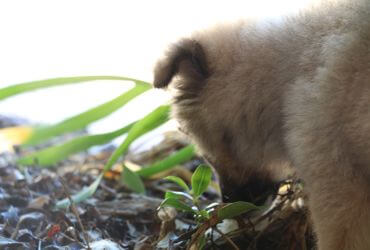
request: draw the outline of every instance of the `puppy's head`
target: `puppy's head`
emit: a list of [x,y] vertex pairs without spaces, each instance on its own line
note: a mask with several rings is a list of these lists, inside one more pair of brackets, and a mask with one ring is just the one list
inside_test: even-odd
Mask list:
[[[233,65],[236,56],[239,56],[235,48],[239,46],[237,41],[241,40],[234,37],[240,35],[239,29],[231,25],[222,25],[211,29],[193,34],[190,38],[182,39],[170,46],[164,57],[158,61],[154,70],[154,86],[158,88],[164,88],[170,85],[173,95],[173,115],[179,122],[182,128],[192,136],[196,138],[203,134],[208,130],[216,133],[215,128],[221,124],[216,125],[216,121],[221,117],[221,112],[230,109],[229,105],[220,104],[220,97],[230,95],[231,86],[229,76],[229,72]],[[200,130],[198,134],[196,130]],[[220,112],[215,113],[216,110]]]
[[252,201],[264,188],[266,184],[270,184],[267,175],[252,173],[260,166],[247,166],[243,158],[245,150],[249,150],[244,140],[249,137],[245,132],[246,123],[245,119],[249,116],[245,107],[245,82],[248,75],[246,69],[246,58],[244,54],[243,33],[239,24],[232,26],[222,26],[195,35],[188,39],[183,39],[171,46],[164,58],[157,63],[154,72],[154,87],[164,88],[170,85],[174,91],[172,110],[172,114],[180,125],[180,129],[188,135],[197,146],[200,152],[215,169],[219,175],[225,201],[245,200]]

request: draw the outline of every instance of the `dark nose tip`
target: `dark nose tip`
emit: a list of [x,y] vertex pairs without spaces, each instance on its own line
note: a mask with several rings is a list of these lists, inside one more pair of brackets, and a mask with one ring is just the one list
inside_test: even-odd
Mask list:
[[228,202],[245,201],[250,202],[256,205],[263,205],[266,201],[269,196],[275,196],[277,192],[279,187],[279,183],[264,179],[256,178],[251,178],[248,182],[242,185],[234,185],[230,183],[221,185],[223,202]]

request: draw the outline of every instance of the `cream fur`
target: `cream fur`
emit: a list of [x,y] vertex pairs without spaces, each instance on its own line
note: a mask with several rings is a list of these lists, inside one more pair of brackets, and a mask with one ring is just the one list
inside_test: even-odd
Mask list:
[[154,86],[165,87],[171,82],[176,92],[174,96],[173,116],[178,119],[184,131],[191,137],[207,160],[213,165],[220,176],[225,194],[239,186],[247,188],[237,192],[248,192],[248,187],[261,189],[253,180],[260,180],[264,183],[274,182],[292,173],[291,164],[303,182],[309,197],[309,204],[320,250],[370,250],[370,244],[370,0],[326,1],[295,16],[288,17],[277,24],[263,25],[250,21],[219,26],[196,33],[190,39],[183,39],[171,47],[165,58],[158,63],[155,72]]

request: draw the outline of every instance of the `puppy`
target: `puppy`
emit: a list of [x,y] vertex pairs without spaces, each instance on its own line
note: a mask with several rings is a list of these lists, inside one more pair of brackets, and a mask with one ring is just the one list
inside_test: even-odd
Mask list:
[[181,40],[173,45],[163,59],[158,62],[155,69],[154,86],[161,88],[171,85],[174,91],[173,104],[173,115],[179,122],[183,131],[189,135],[204,156],[216,170],[220,178],[225,200],[233,201],[240,199],[252,201],[259,193],[274,187],[274,183],[292,173],[292,165],[299,178],[303,179],[309,199],[309,206],[320,250],[370,250],[370,0],[325,1],[314,8],[308,9],[299,14],[274,23],[248,21],[218,26],[208,30],[196,33],[190,38]]

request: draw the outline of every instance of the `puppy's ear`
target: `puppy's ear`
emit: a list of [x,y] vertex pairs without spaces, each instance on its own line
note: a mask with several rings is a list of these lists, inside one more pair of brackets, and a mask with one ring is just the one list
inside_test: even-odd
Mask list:
[[184,39],[177,43],[172,46],[164,59],[158,62],[154,70],[154,86],[158,88],[162,88],[168,86],[172,79],[176,74],[180,72],[186,76],[189,77],[200,80],[204,79],[208,76],[208,72],[206,60],[204,51],[201,45],[197,41],[189,39]]

